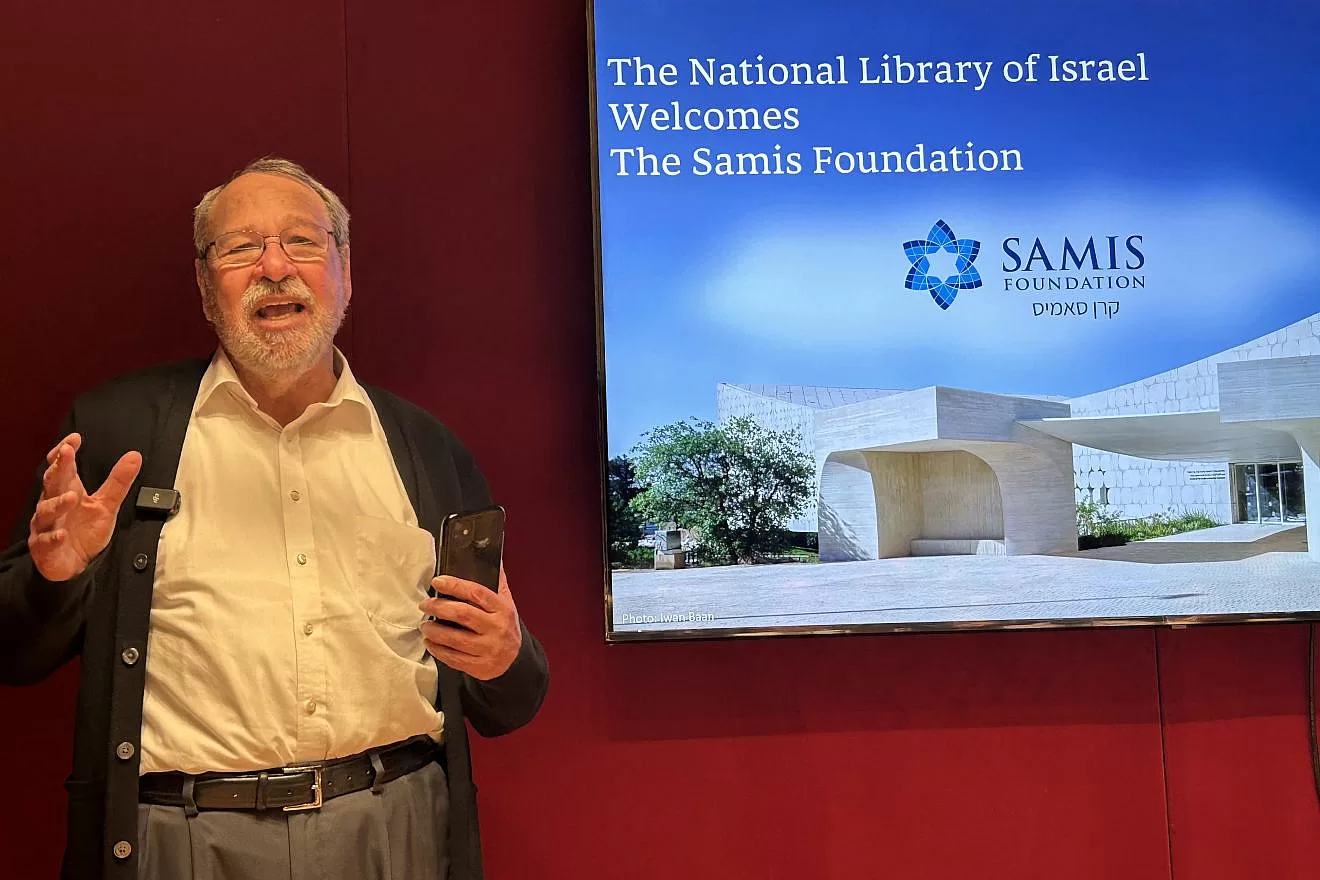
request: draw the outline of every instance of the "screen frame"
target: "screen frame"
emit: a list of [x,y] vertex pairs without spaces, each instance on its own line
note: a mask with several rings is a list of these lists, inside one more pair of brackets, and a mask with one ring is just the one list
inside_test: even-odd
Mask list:
[[596,341],[596,382],[598,461],[600,484],[599,504],[601,531],[600,546],[604,585],[604,640],[606,644],[677,641],[681,642],[784,637],[1014,631],[1052,629],[1164,628],[1179,629],[1193,626],[1320,622],[1320,611],[1097,617],[1034,618],[1030,619],[910,622],[801,626],[707,628],[678,628],[659,630],[616,630],[614,623],[613,598],[613,572],[609,556],[609,522],[607,377],[605,359],[603,249],[599,141],[598,84],[595,0],[585,0],[587,43],[592,228],[593,268]]

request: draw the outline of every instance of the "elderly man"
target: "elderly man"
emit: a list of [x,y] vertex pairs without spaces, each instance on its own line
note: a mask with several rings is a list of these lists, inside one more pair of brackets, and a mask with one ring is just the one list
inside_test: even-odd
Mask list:
[[292,162],[264,158],[203,197],[195,212],[196,277],[204,312],[221,343],[213,358],[126,377],[77,399],[41,473],[32,515],[0,560],[0,671],[8,684],[37,681],[77,654],[82,660],[64,875],[71,878],[254,878],[477,878],[482,871],[465,721],[488,737],[517,729],[536,714],[549,684],[545,654],[520,620],[502,572],[499,591],[435,573],[435,536],[446,514],[490,505],[486,483],[461,443],[428,413],[382,390],[359,384],[333,340],[351,298],[348,212],[334,194]]

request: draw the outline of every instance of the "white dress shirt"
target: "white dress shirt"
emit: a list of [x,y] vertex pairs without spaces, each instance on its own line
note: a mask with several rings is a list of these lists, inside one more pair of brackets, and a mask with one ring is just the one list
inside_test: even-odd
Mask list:
[[151,612],[140,771],[246,771],[340,757],[422,733],[441,738],[444,717],[433,708],[438,673],[421,640],[419,602],[424,598],[435,566],[434,537],[419,527],[373,405],[336,349],[338,380],[331,396],[283,427],[256,407],[222,349],[203,376],[188,426],[176,480],[183,504],[161,532]]

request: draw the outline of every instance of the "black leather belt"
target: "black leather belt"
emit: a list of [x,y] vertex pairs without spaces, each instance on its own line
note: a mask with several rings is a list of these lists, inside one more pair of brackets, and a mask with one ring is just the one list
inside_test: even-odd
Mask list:
[[196,810],[257,810],[278,809],[286,812],[317,809],[326,801],[339,796],[368,789],[377,790],[386,783],[420,769],[439,758],[441,748],[430,737],[420,736],[351,757],[247,773],[211,773],[192,775],[179,772],[147,773],[139,778],[139,803],[183,807],[190,813]]

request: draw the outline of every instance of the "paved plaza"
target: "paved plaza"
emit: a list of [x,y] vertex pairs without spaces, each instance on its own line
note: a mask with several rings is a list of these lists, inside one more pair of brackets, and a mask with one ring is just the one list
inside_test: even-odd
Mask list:
[[1196,541],[1146,541],[1120,547],[1058,555],[910,557],[849,562],[733,566],[662,571],[616,571],[611,578],[615,632],[803,627],[826,629],[845,626],[966,621],[1012,621],[1279,613],[1320,610],[1320,563],[1307,556],[1305,528],[1234,527]]

